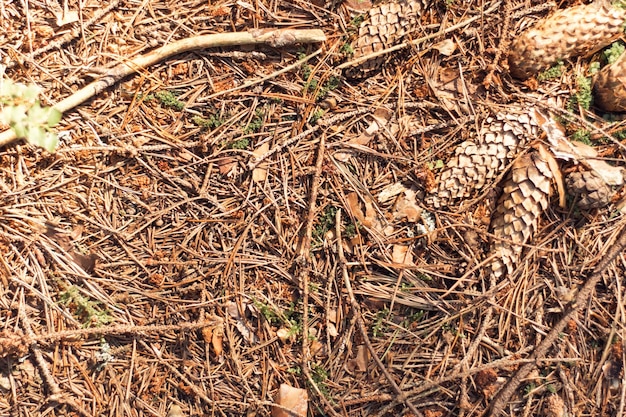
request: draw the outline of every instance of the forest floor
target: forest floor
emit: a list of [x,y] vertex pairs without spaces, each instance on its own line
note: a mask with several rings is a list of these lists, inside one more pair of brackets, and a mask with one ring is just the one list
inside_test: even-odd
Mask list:
[[[308,415],[351,416],[480,416],[489,411],[496,393],[529,361],[538,367],[519,382],[503,413],[512,416],[619,416],[626,403],[624,376],[624,253],[606,270],[589,299],[543,356],[528,360],[604,257],[624,220],[614,205],[582,212],[570,198],[564,209],[552,203],[515,273],[487,292],[482,262],[489,245],[488,228],[495,190],[442,209],[418,203],[458,143],[471,137],[493,111],[504,111],[531,92],[564,107],[579,90],[589,60],[573,60],[548,79],[522,85],[506,73],[506,48],[521,26],[547,14],[556,4],[467,0],[436,1],[423,12],[421,35],[450,31],[391,56],[388,64],[364,80],[346,80],[336,67],[350,59],[350,45],[369,2],[308,0],[203,1],[132,0],[30,1],[0,5],[0,60],[7,78],[43,88],[42,103],[52,106],[119,64],[174,41],[199,35],[267,28],[322,29],[326,42],[284,46],[235,46],[183,52],[137,71],[64,114],[58,129],[61,143],[53,154],[19,140],[0,149],[0,416],[230,416],[271,415],[281,385],[297,388],[294,401],[308,405]],[[624,160],[624,151],[596,132],[579,132],[609,160]],[[576,106],[569,111],[607,133],[620,130],[599,113]]]

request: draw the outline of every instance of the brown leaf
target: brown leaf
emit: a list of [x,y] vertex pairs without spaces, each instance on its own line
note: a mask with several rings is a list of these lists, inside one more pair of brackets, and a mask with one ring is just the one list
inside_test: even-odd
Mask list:
[[439,53],[445,56],[450,56],[456,49],[456,44],[450,39],[446,39],[433,45],[432,48],[436,49],[440,52]]
[[[267,163],[263,162],[253,169],[252,176],[253,181],[257,183],[263,182],[267,177]],[[269,142],[265,142],[256,148],[253,152],[254,157],[257,158],[263,155],[269,151],[270,146]]]
[[281,384],[275,403],[279,406],[272,406],[272,417],[294,417],[292,416],[306,417],[308,406],[308,392],[304,389],[295,388],[287,384]]
[[366,372],[368,367],[369,359],[369,351],[365,345],[358,345],[357,348],[357,352],[355,360],[356,369],[354,370],[361,372]]

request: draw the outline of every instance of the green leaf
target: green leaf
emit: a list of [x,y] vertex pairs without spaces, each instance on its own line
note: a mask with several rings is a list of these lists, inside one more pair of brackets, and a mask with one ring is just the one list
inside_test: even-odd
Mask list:
[[26,138],[28,134],[28,130],[27,125],[21,124],[16,124],[18,125],[13,125],[12,128],[15,133],[17,138]]
[[58,135],[54,132],[47,131],[45,135],[44,141],[40,145],[50,153],[54,152],[58,144]]
[[62,117],[62,112],[54,108],[50,108],[49,111],[47,123],[48,127],[52,127],[57,125],[60,121]]

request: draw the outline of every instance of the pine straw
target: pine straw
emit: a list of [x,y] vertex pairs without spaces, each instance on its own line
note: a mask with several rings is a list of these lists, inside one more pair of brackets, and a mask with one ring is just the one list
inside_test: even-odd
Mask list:
[[[3,4],[1,53],[21,62],[6,71],[13,80],[40,84],[50,104],[59,101],[89,81],[88,76],[172,40],[200,34],[273,26],[322,27],[329,39],[321,55],[310,61],[310,74],[301,67],[233,93],[220,93],[293,64],[301,54],[313,54],[318,46],[255,51],[231,49],[185,53],[132,76],[66,115],[59,130],[66,136],[54,156],[24,144],[8,145],[0,154],[2,205],[0,213],[2,340],[0,415],[166,415],[171,406],[178,403],[186,415],[267,415],[281,382],[309,389],[311,413],[338,415],[408,415],[408,403],[425,416],[459,415],[477,416],[486,411],[496,390],[516,372],[555,323],[606,250],[620,217],[610,208],[587,213],[551,210],[515,274],[488,292],[481,266],[487,246],[486,231],[493,195],[472,204],[439,211],[436,234],[419,236],[413,223],[393,218],[393,203],[377,203],[378,193],[394,182],[423,186],[429,179],[427,164],[443,160],[482,123],[488,110],[509,103],[496,71],[490,91],[479,89],[470,108],[444,110],[440,78],[460,68],[466,86],[479,86],[503,48],[499,35],[504,7],[462,26],[481,5],[438,4],[422,18],[427,33],[434,33],[445,15],[446,25],[461,24],[453,39],[462,47],[449,58],[430,50],[401,59],[363,83],[344,83],[328,95],[340,101],[317,124],[310,121],[319,109],[315,97],[344,57],[340,51],[350,27],[351,14],[342,6],[333,12],[307,2],[256,2],[252,9],[226,1],[213,7],[204,2],[122,2],[97,23],[83,26],[66,46],[27,56],[69,30],[51,26],[52,12],[31,1],[28,22],[20,5]],[[592,298],[531,376],[524,380],[506,413],[510,415],[548,415],[558,396],[572,415],[611,415],[624,408],[622,278],[626,264],[623,253],[605,275]],[[394,233],[388,237],[362,224],[352,239],[348,229],[357,222],[346,198],[354,191],[362,204],[369,199]],[[365,148],[349,144],[371,123],[372,110],[383,105],[393,110],[390,122]],[[371,345],[383,368],[363,353],[366,341],[343,283],[344,268],[352,285]],[[147,96],[164,91],[173,91],[186,108],[177,111]],[[494,307],[492,319],[473,356],[467,354],[489,306]],[[393,244],[409,245],[414,265],[400,265],[392,260]],[[220,354],[205,331],[224,320],[224,351]],[[339,258],[333,220],[341,209],[345,263]],[[307,281],[306,359],[302,359],[303,279]],[[323,155],[315,202],[311,197],[317,154]],[[85,21],[99,11],[101,1],[82,4]],[[275,152],[258,160],[250,152],[265,142]],[[250,165],[268,169],[265,181],[253,182]],[[193,122],[194,115],[221,121],[219,126],[201,127]],[[624,159],[618,148],[607,146],[605,157]],[[311,241],[303,241],[308,216],[313,218]],[[318,90],[303,88],[313,77],[319,80]],[[352,152],[345,163],[337,159],[337,152]],[[281,328],[290,336],[285,341],[276,335]],[[389,376],[403,393],[394,392]]]

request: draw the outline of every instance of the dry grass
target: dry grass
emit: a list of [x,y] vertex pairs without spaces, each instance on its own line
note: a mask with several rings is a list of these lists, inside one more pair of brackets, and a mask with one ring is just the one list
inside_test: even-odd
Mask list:
[[[84,24],[56,27],[52,8],[44,2],[3,2],[0,8],[0,56],[10,79],[42,85],[47,103],[59,102],[105,69],[171,41],[195,35],[267,27],[322,28],[329,39],[307,64],[233,92],[237,86],[276,73],[317,50],[318,45],[273,49],[232,48],[184,53],[132,75],[64,116],[60,149],[53,155],[18,142],[0,151],[0,291],[0,416],[165,416],[175,403],[186,415],[268,415],[280,383],[309,389],[311,415],[371,415],[478,416],[487,410],[498,388],[516,372],[559,319],[613,241],[622,221],[612,207],[589,212],[554,209],[548,213],[516,273],[489,292],[481,274],[492,195],[465,206],[436,211],[437,230],[425,237],[415,223],[394,216],[394,201],[379,202],[378,194],[396,182],[426,186],[434,180],[430,170],[482,124],[487,111],[519,100],[516,88],[494,60],[506,50],[505,5],[475,19],[496,3],[437,2],[423,17],[425,34],[459,24],[447,37],[456,41],[457,51],[447,58],[425,44],[399,56],[381,72],[362,82],[343,82],[335,88],[336,66],[347,59],[341,49],[354,31],[349,10],[317,1],[183,2],[122,0],[103,10],[100,1],[69,2],[68,8],[80,12]],[[576,416],[620,415],[625,405],[623,278],[626,262],[621,252],[579,314],[567,323],[565,331],[515,393],[506,415],[558,415],[559,406]],[[390,108],[387,124],[364,146],[356,143],[378,107]],[[573,84],[573,67],[563,77],[542,84],[539,93],[558,90],[562,101]],[[357,219],[368,201],[380,223],[390,234]],[[604,144],[604,157],[623,159],[623,149]],[[413,258],[402,264],[392,252],[401,245]],[[319,104],[325,97],[337,101],[326,111]],[[540,5],[529,16],[542,15]],[[488,73],[492,84],[481,85]]]

